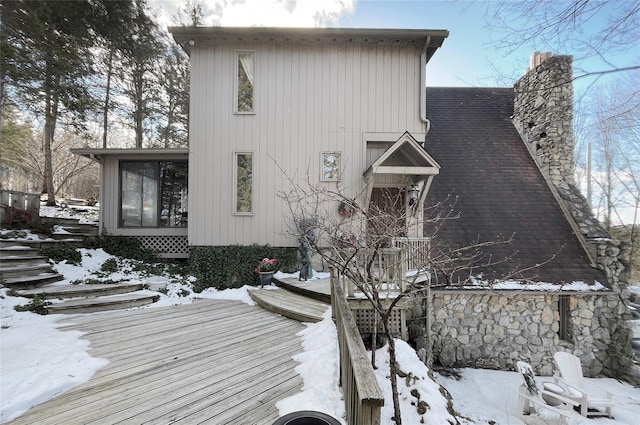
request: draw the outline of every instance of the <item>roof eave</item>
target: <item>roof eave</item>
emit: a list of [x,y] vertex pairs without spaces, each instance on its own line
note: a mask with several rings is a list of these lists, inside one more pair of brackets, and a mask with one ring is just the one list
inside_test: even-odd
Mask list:
[[251,39],[257,40],[265,38],[280,37],[350,37],[354,39],[377,37],[400,39],[413,39],[417,44],[421,40],[429,40],[427,60],[431,57],[449,35],[449,31],[442,29],[396,29],[384,28],[380,29],[368,28],[294,28],[272,27],[199,27],[176,26],[168,28],[174,39],[188,54],[198,41],[210,41],[214,39],[227,42],[244,41]]
[[159,148],[150,149],[148,148],[143,149],[141,148],[132,149],[120,148],[73,148],[75,149],[70,149],[71,153],[96,161],[100,161],[102,158],[109,157],[123,157],[142,160],[147,159],[153,159],[164,158],[171,159],[188,158],[189,150],[188,148],[175,148],[171,149]]

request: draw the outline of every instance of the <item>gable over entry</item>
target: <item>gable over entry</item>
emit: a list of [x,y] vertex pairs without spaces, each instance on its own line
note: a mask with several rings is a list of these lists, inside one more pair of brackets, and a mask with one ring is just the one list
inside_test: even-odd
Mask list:
[[[426,151],[409,132],[406,132],[380,155],[363,174],[367,189],[365,205],[368,205],[374,188],[402,188],[412,196],[412,205],[422,205],[434,177],[439,174],[440,166]],[[375,149],[372,143],[370,149]]]

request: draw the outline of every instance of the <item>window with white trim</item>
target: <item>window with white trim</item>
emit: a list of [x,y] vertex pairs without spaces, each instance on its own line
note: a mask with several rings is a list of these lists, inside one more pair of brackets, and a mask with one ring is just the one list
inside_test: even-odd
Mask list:
[[120,204],[119,227],[187,227],[188,195],[188,163],[184,161],[120,161]]
[[255,69],[255,52],[249,51],[240,51],[236,53],[236,70],[235,99],[234,112],[240,114],[252,114],[255,112],[254,107],[254,91]]
[[253,152],[236,152],[234,162],[234,214],[241,215],[249,215],[253,214]]

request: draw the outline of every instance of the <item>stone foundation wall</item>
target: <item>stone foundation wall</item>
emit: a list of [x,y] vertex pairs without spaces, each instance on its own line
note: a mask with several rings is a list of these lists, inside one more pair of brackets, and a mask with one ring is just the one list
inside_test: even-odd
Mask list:
[[[612,353],[612,347],[628,344],[630,336],[628,330],[620,329],[617,317],[624,314],[626,308],[617,294],[561,294],[568,298],[567,327],[568,335],[565,341],[560,339],[561,316],[559,308],[559,293],[526,292],[506,293],[482,293],[466,291],[437,291],[432,296],[431,326],[432,334],[432,356],[434,362],[448,367],[474,367],[507,370],[514,370],[517,360],[523,360],[533,365],[540,375],[551,375],[553,371],[553,354],[557,351],[567,351],[581,358],[587,376],[598,376],[602,375],[624,377],[620,370],[621,365],[632,366],[632,360],[623,348]],[[611,357],[617,358],[613,370]]]

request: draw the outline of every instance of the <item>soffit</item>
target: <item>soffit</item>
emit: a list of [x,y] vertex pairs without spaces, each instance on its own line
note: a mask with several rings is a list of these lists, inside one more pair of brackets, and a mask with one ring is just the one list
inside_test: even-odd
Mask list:
[[189,148],[171,149],[126,149],[82,148],[76,149],[70,149],[71,153],[98,161],[106,157],[136,160],[150,160],[157,159],[180,160],[188,160]]
[[387,29],[343,28],[276,28],[254,27],[170,27],[169,29],[177,43],[183,47],[187,53],[199,45],[257,42],[264,42],[278,44],[305,44],[310,45],[331,43],[342,44],[360,44],[372,46],[391,46],[395,47],[412,46],[422,48],[428,40],[427,61],[432,55],[436,49],[440,47],[449,34],[447,30],[437,29],[433,30],[419,29]]

